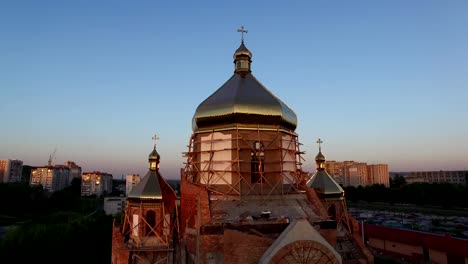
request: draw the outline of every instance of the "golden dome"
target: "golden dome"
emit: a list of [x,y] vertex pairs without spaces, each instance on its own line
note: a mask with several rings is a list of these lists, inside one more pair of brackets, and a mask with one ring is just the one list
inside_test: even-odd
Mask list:
[[326,159],[325,157],[321,152],[320,150],[319,153],[316,155],[315,160],[318,161],[325,161]]
[[159,159],[160,157],[160,156],[156,150],[156,147],[154,147],[153,151],[149,154],[148,159],[150,160],[155,159]]
[[242,42],[240,46],[235,52],[233,56],[233,57],[235,60],[240,56],[247,56],[251,59],[252,58],[252,54],[246,47],[243,42]]
[[[196,131],[201,128],[216,125],[226,125],[238,123],[243,124],[266,125],[281,126],[287,129],[294,131],[297,126],[297,117],[293,110],[278,98],[254,77],[250,70],[250,65],[238,67],[236,64],[236,70],[231,78],[198,106],[192,120],[192,130]],[[252,54],[243,44],[234,52],[235,62],[250,60]]]

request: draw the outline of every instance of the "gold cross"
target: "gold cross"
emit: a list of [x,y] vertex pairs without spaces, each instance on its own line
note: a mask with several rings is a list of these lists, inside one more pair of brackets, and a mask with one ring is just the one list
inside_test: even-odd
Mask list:
[[237,32],[241,32],[242,37],[241,39],[243,44],[244,42],[244,33],[248,33],[248,30],[244,29],[244,25],[243,27],[242,25],[240,29],[237,29]]
[[152,139],[154,142],[154,147],[156,147],[156,141],[160,138],[155,134],[152,138]]
[[321,153],[321,143],[323,143],[323,142],[320,138],[315,142],[319,144],[319,150]]

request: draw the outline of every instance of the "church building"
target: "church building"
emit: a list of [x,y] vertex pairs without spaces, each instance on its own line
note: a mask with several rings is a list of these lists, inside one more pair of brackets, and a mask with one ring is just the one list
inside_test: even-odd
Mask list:
[[186,159],[185,166],[181,171],[180,209],[176,205],[174,192],[158,172],[159,156],[155,148],[149,157],[150,170],[128,196],[123,225],[114,227],[112,263],[204,263],[208,264],[221,263],[373,263],[373,257],[362,242],[356,228],[357,223],[348,217],[343,189],[321,170],[325,159],[321,153],[317,157],[318,171],[308,182],[302,169],[303,160],[299,136],[295,131],[299,120],[291,108],[256,79],[252,72],[252,53],[244,44],[244,33],[248,32],[242,27],[238,30],[242,35],[241,44],[234,54],[234,73],[224,84],[199,104],[192,118],[192,134],[189,140],[188,150],[184,155]]
[[177,197],[173,189],[159,173],[160,156],[156,150],[156,142],[152,151],[148,156],[149,166],[149,170],[139,183],[135,186],[127,196],[126,206],[121,226],[113,226],[112,253],[111,264],[141,264],[164,263],[176,263],[177,257],[175,251],[175,247],[178,241],[178,217],[176,201]]
[[[190,140],[186,166],[181,173],[181,203],[180,238],[181,258],[186,263],[350,263],[358,260],[362,263],[372,263],[373,259],[365,247],[355,240],[348,220],[344,221],[331,214],[328,205],[329,200],[317,195],[316,189],[307,186],[302,167],[303,160],[298,135],[295,131],[298,121],[294,111],[256,79],[252,72],[252,53],[246,46],[242,37],[241,45],[234,53],[234,72],[231,78],[198,106],[192,120],[193,133]],[[339,202],[333,203],[333,208],[340,205],[345,193],[331,195]],[[242,27],[239,31],[243,34],[247,31]],[[338,229],[338,221],[344,229]]]

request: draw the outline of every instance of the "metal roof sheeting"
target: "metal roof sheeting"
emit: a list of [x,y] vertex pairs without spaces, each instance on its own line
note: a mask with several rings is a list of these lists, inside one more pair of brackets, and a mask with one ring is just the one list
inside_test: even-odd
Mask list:
[[318,190],[324,194],[326,195],[329,194],[340,194],[344,193],[344,191],[342,187],[324,170],[318,170],[312,177],[310,181],[307,184],[307,186]]
[[193,130],[195,131],[200,127],[216,124],[237,123],[250,123],[272,125],[282,125],[293,130],[297,127],[297,117],[293,110],[272,93],[264,86],[250,73],[243,76],[239,74],[235,74],[224,84],[216,91],[199,105],[193,117]]
[[152,171],[150,170],[143,178],[132,190],[128,196],[128,198],[151,199],[162,199],[162,193],[158,177],[158,172],[156,171]]

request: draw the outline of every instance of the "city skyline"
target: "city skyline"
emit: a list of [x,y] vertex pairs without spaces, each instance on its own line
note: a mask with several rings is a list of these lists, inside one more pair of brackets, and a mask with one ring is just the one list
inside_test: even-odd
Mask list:
[[237,2],[169,3],[147,1],[132,3],[122,1],[82,2],[41,1],[26,3],[0,3],[0,29],[2,33],[0,69],[3,102],[0,106],[3,122],[0,132],[0,159],[21,159],[25,165],[42,166],[46,164],[50,154],[57,149],[53,164],[63,164],[70,159],[83,168],[83,172],[96,171],[111,173],[117,179],[128,174],[144,174],[148,168],[147,158],[153,147],[152,136],[157,133],[162,175],[170,179],[178,179],[191,133],[192,117],[198,105],[224,83],[233,73],[232,55],[239,45],[241,37],[236,30],[242,25],[246,27],[245,44],[253,54],[252,71],[259,81],[294,110],[299,118],[297,131],[305,156],[304,171],[315,171],[316,139],[324,139],[323,153],[328,160],[352,160],[376,164],[389,164],[389,171],[468,170],[468,136],[467,110],[463,107],[468,97],[468,35],[466,31],[468,2],[415,1],[410,3],[405,1],[379,2],[368,1],[333,3],[324,2],[264,3]]

